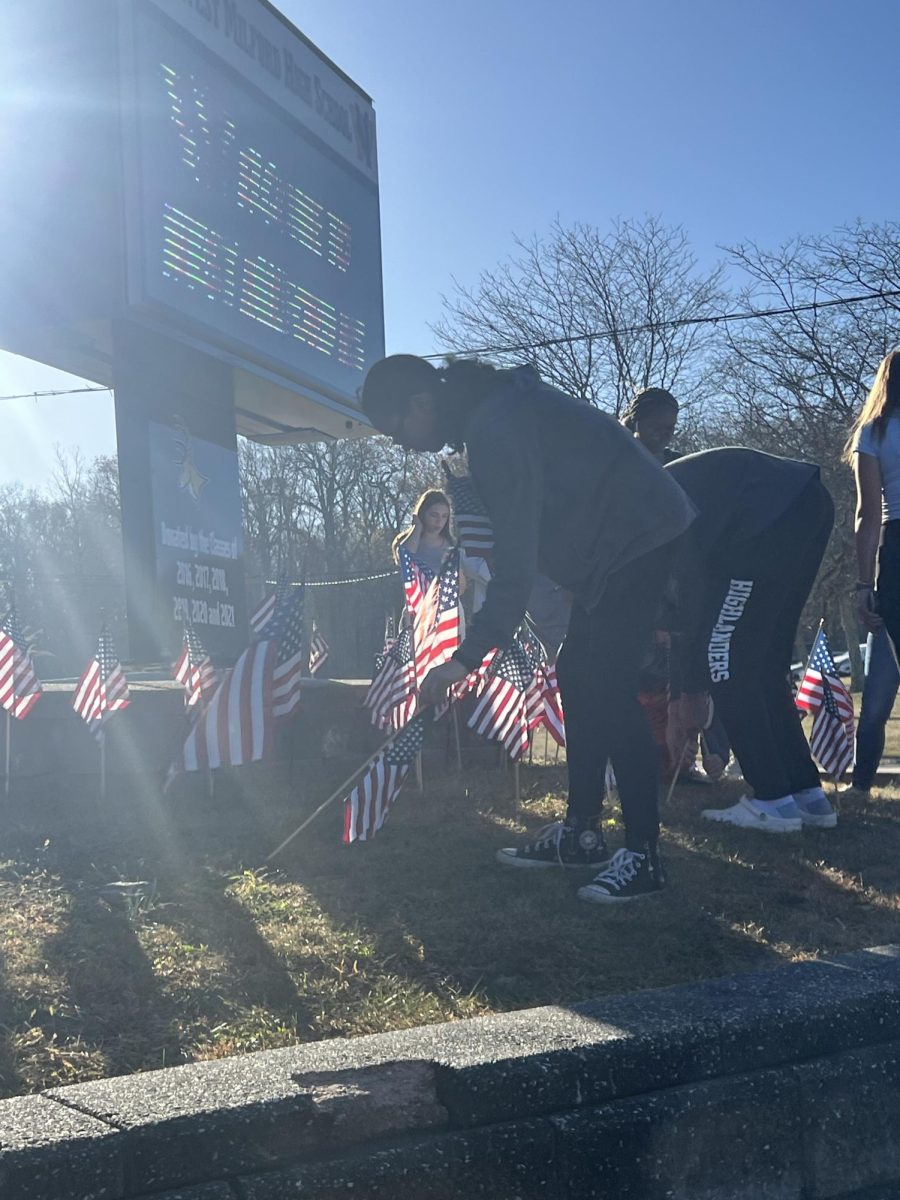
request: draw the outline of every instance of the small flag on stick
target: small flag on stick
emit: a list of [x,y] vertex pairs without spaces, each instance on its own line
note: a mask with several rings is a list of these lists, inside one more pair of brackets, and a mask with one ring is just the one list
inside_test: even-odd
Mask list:
[[450,471],[448,465],[444,463],[446,487],[450,497],[460,544],[469,556],[489,560],[494,546],[494,532],[490,518],[479,496],[471,476],[455,476]]
[[279,580],[274,591],[266,597],[252,614],[249,619],[250,628],[254,634],[259,635],[266,624],[274,614],[278,605],[283,602],[291,586],[288,576],[282,576]]
[[210,698],[214,691],[217,683],[217,674],[210,658],[192,625],[186,625],[184,632],[184,641],[182,653],[173,668],[173,677],[185,688],[185,707],[191,708]]
[[797,707],[814,715],[809,747],[824,772],[836,779],[852,765],[854,754],[854,711],[852,697],[839,676],[830,651],[824,629],[819,628],[805,673],[799,685],[796,700]]
[[42,695],[42,685],[36,673],[25,636],[19,621],[14,603],[0,626],[0,702],[9,715],[18,719],[25,719]]
[[396,736],[389,746],[372,759],[362,778],[347,798],[344,805],[344,842],[364,841],[372,838],[382,826],[424,741],[425,722],[430,710],[423,710]]
[[73,706],[76,712],[84,719],[95,738],[102,743],[107,720],[116,712],[128,706],[130,699],[128,684],[117,656],[112,638],[104,622],[99,638],[97,653],[87,668],[77,686]]
[[330,649],[326,640],[313,620],[310,644],[309,667],[309,676],[314,676],[323,666],[329,655]]

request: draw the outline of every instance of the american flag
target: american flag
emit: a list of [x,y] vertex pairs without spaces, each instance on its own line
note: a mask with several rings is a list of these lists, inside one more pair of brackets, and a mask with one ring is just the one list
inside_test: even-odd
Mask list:
[[486,679],[468,723],[470,728],[483,737],[500,742],[506,749],[511,758],[518,759],[528,750],[528,729],[539,723],[543,714],[542,687],[534,687],[538,666],[533,653],[524,643],[519,633],[509,645],[500,650]]
[[322,667],[329,656],[330,650],[328,643],[322,634],[318,629],[315,621],[313,621],[311,634],[309,662],[309,673],[312,677]]
[[420,609],[434,577],[427,570],[411,553],[402,546],[399,549],[399,557],[401,577],[403,582],[407,610],[413,618]]
[[302,644],[304,588],[285,587],[280,593],[279,602],[265,625],[265,636],[252,643],[242,654],[232,670],[225,674],[185,742],[180,759],[170,767],[167,786],[178,773],[225,766],[236,766],[265,758],[271,753],[276,719],[289,716],[299,704],[303,665]]
[[42,692],[42,686],[36,674],[25,636],[20,624],[15,606],[13,604],[0,626],[0,703],[9,714],[18,719],[24,719],[36,704]]
[[99,742],[103,739],[105,722],[115,713],[127,707],[130,702],[128,684],[118,660],[112,638],[105,623],[100,632],[97,652],[77,685],[73,706],[75,711],[86,721],[90,730]]
[[369,840],[381,828],[413,762],[423,745],[426,719],[428,711],[419,714],[396,736],[389,746],[370,761],[362,778],[344,802],[344,826],[343,841],[347,843]]
[[490,519],[478,494],[471,476],[453,476],[445,464],[446,487],[451,500],[455,522],[460,542],[467,555],[489,559],[494,546],[494,534]]
[[276,649],[275,643],[268,639],[255,642],[244,651],[233,668],[226,672],[209,702],[200,714],[184,745],[180,760],[170,768],[168,783],[181,771],[192,771],[223,766],[235,766],[262,759],[270,752],[272,739],[272,680]]
[[374,665],[375,669],[374,673],[377,677],[383,666],[387,655],[393,645],[396,638],[396,630],[394,616],[386,615],[385,622],[384,644],[382,649],[375,657]]
[[277,647],[273,671],[273,706],[272,715],[277,718],[286,717],[294,711],[301,699],[301,684],[305,663],[303,652],[303,636],[305,597],[305,585],[290,589],[279,600],[271,620],[267,622],[264,633],[265,639],[275,642]]
[[[429,584],[427,591],[417,607],[411,609],[417,687],[421,683],[429,670],[446,662],[458,647],[460,635],[460,613],[459,582],[460,560],[459,550],[455,548],[445,556],[439,573]],[[412,589],[407,587],[408,602]],[[405,555],[401,546],[401,561]]]
[[805,673],[800,683],[796,698],[796,706],[814,715],[813,726],[810,741],[811,751],[825,773],[837,778],[852,765],[854,753],[854,710],[851,696],[838,674],[830,652],[824,630],[819,629]]
[[251,632],[258,635],[274,613],[278,604],[284,600],[290,589],[291,585],[287,577],[282,576],[279,580],[274,591],[267,597],[262,602],[249,618]]
[[556,666],[555,664],[544,664],[541,669],[542,683],[541,695],[543,710],[541,723],[546,727],[559,745],[565,746],[565,729],[562,702],[556,671]]
[[192,625],[187,625],[184,630],[183,650],[173,668],[173,677],[185,687],[185,707],[190,708],[197,706],[212,695],[217,683],[217,674],[211,660]]
[[407,723],[415,710],[417,699],[415,664],[411,631],[408,625],[403,629],[388,649],[367,693],[365,703],[372,711],[372,721],[377,727],[400,729]]

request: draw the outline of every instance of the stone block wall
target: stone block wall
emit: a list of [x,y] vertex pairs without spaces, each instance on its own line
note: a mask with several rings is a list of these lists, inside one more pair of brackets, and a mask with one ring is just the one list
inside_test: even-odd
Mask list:
[[63,1088],[0,1103],[0,1199],[5,1200],[302,1200],[586,1200],[890,1200],[900,1196],[900,947],[881,947],[826,961],[812,961],[716,981],[349,1040],[334,1040]]

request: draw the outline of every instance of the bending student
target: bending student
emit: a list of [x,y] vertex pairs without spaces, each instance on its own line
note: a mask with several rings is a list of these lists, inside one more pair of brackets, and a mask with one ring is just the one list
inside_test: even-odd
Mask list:
[[375,364],[366,376],[361,405],[375,427],[409,450],[467,449],[470,472],[494,530],[494,573],[483,604],[453,660],[431,671],[423,684],[423,701],[435,700],[480,664],[488,650],[508,644],[521,621],[538,569],[574,595],[569,631],[558,661],[558,675],[566,717],[569,794],[566,820],[546,826],[530,844],[498,852],[500,861],[511,867],[602,866],[607,857],[599,822],[607,758],[616,772],[626,831],[626,844],[579,896],[607,904],[657,892],[664,884],[658,856],[658,776],[653,738],[637,699],[637,673],[678,542],[694,515],[685,494],[628,432],[612,418],[545,385],[533,369],[498,370],[476,361],[456,361],[441,370],[414,356],[396,355]]
[[700,452],[671,462],[665,469],[681,486],[699,510],[676,573],[683,626],[680,698],[670,705],[671,742],[680,746],[704,723],[709,692],[754,796],[725,809],[704,810],[703,818],[771,833],[797,832],[804,826],[833,827],[838,819],[821,786],[789,684],[791,652],[798,621],[817,573],[833,525],[834,507],[814,465],[738,447]]

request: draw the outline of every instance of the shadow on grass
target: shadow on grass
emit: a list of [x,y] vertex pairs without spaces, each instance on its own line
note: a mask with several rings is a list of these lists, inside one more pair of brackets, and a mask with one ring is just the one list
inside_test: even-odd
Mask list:
[[[700,808],[734,803],[741,785],[682,789],[664,815],[663,846],[671,882],[665,894],[642,903],[608,909],[578,901],[574,893],[591,873],[505,869],[493,861],[496,848],[518,843],[562,810],[560,769],[532,768],[521,773],[528,799],[517,817],[511,796],[512,780],[498,772],[467,773],[455,797],[445,781],[422,797],[407,785],[383,831],[369,844],[336,849],[339,820],[336,814],[312,829],[280,859],[285,878],[302,878],[336,923],[360,925],[382,953],[424,987],[474,994],[489,1008],[515,1008],[548,1003],[569,1003],[605,994],[699,980],[890,940],[897,913],[895,896],[882,905],[840,879],[840,858],[859,838],[859,854],[885,834],[875,823],[854,831],[848,818],[839,829],[782,839],[714,826],[700,819]],[[614,849],[622,837],[616,814],[610,840]],[[880,856],[886,864],[897,856],[888,840]]]
[[[700,808],[734,803],[740,785],[679,789],[664,813],[663,847],[671,883],[659,898],[611,909],[578,901],[576,891],[592,872],[512,870],[495,863],[496,848],[519,843],[563,811],[564,768],[553,765],[522,768],[523,804],[515,807],[512,772],[428,768],[424,796],[408,781],[383,829],[371,843],[342,846],[340,802],[335,803],[271,865],[265,857],[348,773],[346,764],[302,765],[290,786],[284,767],[220,775],[212,797],[198,778],[153,821],[100,827],[83,824],[40,856],[66,893],[64,918],[37,951],[59,983],[52,1013],[45,1001],[31,1023],[46,1026],[45,1062],[23,1070],[11,1038],[29,1025],[19,982],[0,978],[0,1002],[9,1004],[16,1026],[0,1056],[9,1091],[143,1069],[307,1039],[361,1033],[543,1004],[567,1005],[614,993],[696,981],[892,940],[897,913],[895,865],[900,844],[900,804],[884,801],[844,815],[838,830],[780,839],[704,823]],[[157,878],[155,903],[137,914],[110,907],[99,894],[106,879]],[[606,813],[611,849],[622,843],[617,804]],[[18,852],[23,863],[36,843],[31,829]]]
[[[520,828],[502,774],[487,772],[470,779],[468,795],[417,795],[414,790],[404,791],[385,829],[371,843],[336,849],[337,821],[321,826],[284,856],[283,873],[302,880],[337,923],[361,925],[383,955],[423,987],[460,994],[475,992],[487,1008],[516,1008],[539,1004],[572,1002],[603,994],[698,979],[777,962],[781,956],[715,907],[697,901],[712,890],[716,865],[681,848],[669,858],[673,884],[663,896],[623,908],[605,909],[577,900],[576,887],[590,879],[592,872],[512,870],[494,862],[495,849],[522,840],[552,815],[541,801],[521,812]],[[526,780],[530,790],[540,790],[547,776],[538,772]]]

